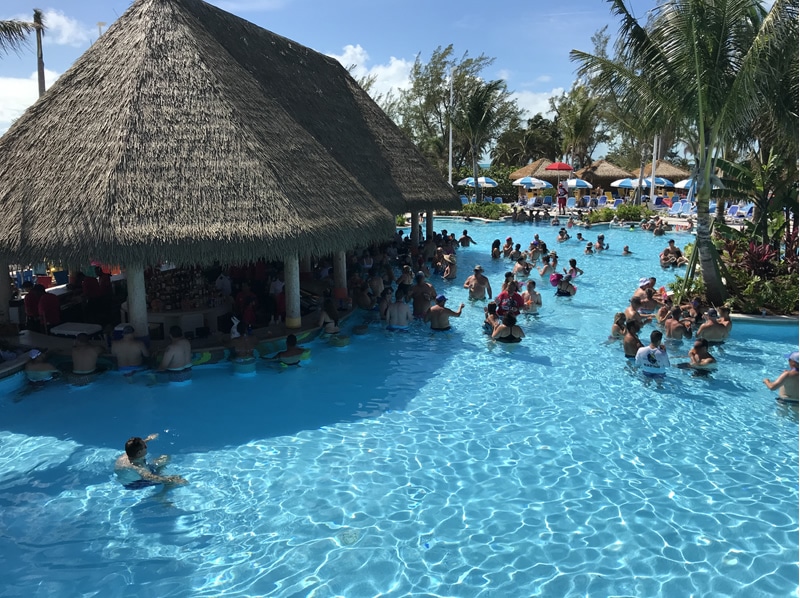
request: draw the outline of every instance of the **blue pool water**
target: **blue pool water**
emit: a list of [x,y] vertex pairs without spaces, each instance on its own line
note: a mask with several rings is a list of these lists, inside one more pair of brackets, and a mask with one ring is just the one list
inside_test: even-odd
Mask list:
[[[797,349],[797,328],[735,323],[732,338],[714,352],[721,366],[707,379],[673,367],[663,387],[649,386],[626,367],[619,345],[604,345],[613,313],[624,307],[639,277],[655,274],[663,285],[669,275],[657,268],[657,253],[666,243],[644,232],[604,231],[612,250],[604,256],[583,256],[577,242],[555,245],[555,229],[545,226],[441,222],[435,226],[459,232],[466,226],[480,245],[460,251],[457,283],[433,282],[455,308],[463,299],[468,305],[451,333],[433,333],[418,325],[408,334],[387,334],[375,323],[343,349],[313,341],[311,359],[299,368],[278,369],[261,364],[255,377],[237,377],[224,365],[197,368],[190,386],[149,385],[149,377],[137,375],[130,383],[112,373],[85,390],[56,386],[20,397],[6,381],[0,407],[0,549],[4,575],[0,596],[459,596],[788,596],[798,585],[798,423],[796,413],[779,406],[760,380],[782,372],[785,353]],[[538,283],[545,304],[539,318],[521,321],[528,337],[519,346],[493,345],[481,334],[482,304],[469,304],[461,284],[475,263],[482,263],[497,292],[508,264],[488,259],[490,240],[510,235],[527,245],[535,231],[558,252],[562,262],[574,256],[585,273],[574,299],[556,299],[545,280]],[[184,475],[191,483],[160,497],[155,490],[125,491],[110,472],[128,436],[161,433],[150,445],[151,455],[172,454],[168,472]],[[627,259],[617,255],[625,243],[636,253]],[[692,239],[676,235],[679,246]],[[362,323],[359,314],[346,327]]]

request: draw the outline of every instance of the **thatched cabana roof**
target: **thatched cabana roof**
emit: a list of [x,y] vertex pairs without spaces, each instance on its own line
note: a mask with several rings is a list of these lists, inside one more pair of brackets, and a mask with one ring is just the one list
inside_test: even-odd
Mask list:
[[294,253],[320,255],[385,238],[394,230],[393,214],[408,210],[459,207],[457,196],[409,141],[336,61],[198,0],[138,0],[0,139],[0,253],[21,260],[49,257],[82,262],[89,256],[127,263],[238,261],[259,257],[278,258]]
[[[655,175],[658,177],[666,178],[674,183],[678,181],[689,177],[690,173],[673,165],[665,160],[657,160]],[[646,165],[644,169],[644,176],[648,177],[652,175],[652,162]],[[630,174],[638,178],[639,174],[639,169],[634,169]]]
[[554,162],[546,158],[541,158],[511,173],[508,177],[513,180],[524,177],[529,176],[545,180],[550,182],[554,182],[561,178],[566,178],[567,173],[561,172],[559,177],[559,172],[544,170],[548,166]]
[[609,187],[611,182],[623,178],[629,178],[631,173],[605,160],[597,160],[590,165],[576,172],[577,178],[583,179],[591,183],[596,187]]

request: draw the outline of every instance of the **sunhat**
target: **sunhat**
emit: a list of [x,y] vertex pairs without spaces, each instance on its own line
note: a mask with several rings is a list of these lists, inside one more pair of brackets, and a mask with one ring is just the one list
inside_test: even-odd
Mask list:
[[649,284],[649,278],[644,277],[639,279],[639,288],[650,285]]
[[785,355],[787,359],[796,363],[800,363],[799,358],[800,360],[800,354],[797,350],[793,352]]

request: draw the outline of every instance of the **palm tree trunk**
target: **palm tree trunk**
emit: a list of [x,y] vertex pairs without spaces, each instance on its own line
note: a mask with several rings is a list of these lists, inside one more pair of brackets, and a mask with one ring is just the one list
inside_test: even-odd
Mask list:
[[699,165],[696,200],[697,214],[697,224],[696,247],[706,292],[706,297],[709,302],[716,306],[722,305],[728,296],[726,287],[722,280],[719,264],[719,255],[711,239],[712,216],[709,212],[709,205],[712,187],[711,182],[711,174],[714,162],[709,155],[709,151],[706,146],[699,157],[701,161]]
[[44,26],[42,14],[42,11],[38,9],[34,9],[34,19],[33,19],[36,31],[37,55],[37,67],[38,79],[39,97],[45,94],[45,79],[43,55],[42,38],[44,31]]
[[480,203],[482,200],[482,189],[478,181],[479,176],[477,150],[477,146],[473,143],[472,147],[473,177],[475,188],[476,198],[476,202]]

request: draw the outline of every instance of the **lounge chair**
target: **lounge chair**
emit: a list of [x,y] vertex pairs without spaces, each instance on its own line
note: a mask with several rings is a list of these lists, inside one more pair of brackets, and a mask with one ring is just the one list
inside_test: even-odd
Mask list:
[[666,215],[671,216],[679,216],[681,213],[683,208],[683,204],[680,202],[674,202]]
[[552,204],[552,196],[545,196],[543,204],[543,206],[548,207],[550,207]]
[[494,203],[497,204],[502,204],[503,202],[502,198],[500,197],[495,197],[494,199]]
[[598,204],[597,202],[598,207],[602,207],[606,205],[608,198],[604,195],[605,196],[598,197]]
[[679,215],[688,217],[688,216],[692,215],[694,208],[691,203],[687,202],[683,205],[683,206]]
[[739,209],[739,205],[731,205],[725,215],[725,220],[729,222],[733,221],[736,219]]
[[619,199],[616,199],[611,207],[615,210],[621,205],[625,202],[623,201],[625,200],[617,198]]
[[462,206],[463,205],[468,205],[470,202],[468,198],[462,196],[460,199],[461,199]]
[[566,208],[568,210],[574,209],[576,205],[576,199],[573,197],[569,197],[567,201]]

